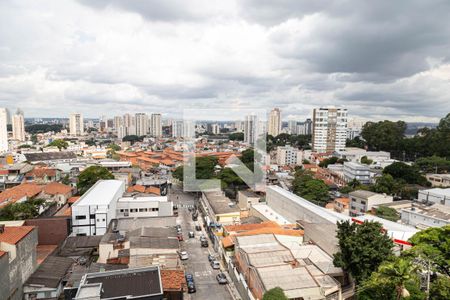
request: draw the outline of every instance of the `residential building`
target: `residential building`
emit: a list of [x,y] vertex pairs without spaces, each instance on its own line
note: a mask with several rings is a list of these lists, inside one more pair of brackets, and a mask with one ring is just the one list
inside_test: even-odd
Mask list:
[[161,137],[162,135],[162,131],[161,114],[153,113],[155,114],[151,114],[150,129],[150,135],[153,137]]
[[216,134],[214,135],[220,134],[220,125],[216,123],[211,125],[211,130],[212,134]]
[[272,109],[269,115],[268,130],[268,134],[274,136],[274,137],[279,135],[281,132],[281,113],[279,108],[275,108],[273,109]]
[[122,127],[124,125],[124,121],[122,116],[114,116],[113,122],[113,126],[116,131],[118,131],[120,127]]
[[429,182],[431,182],[433,188],[434,187],[450,187],[450,174],[426,174],[426,177]]
[[291,134],[298,134],[298,122],[295,120],[289,120],[288,123],[288,132]]
[[110,221],[116,218],[117,206],[117,200],[122,196],[125,191],[125,183],[120,180],[99,180],[84,194],[72,205],[72,235],[102,235],[105,233]]
[[240,209],[237,205],[233,204],[229,198],[225,196],[222,191],[211,191],[209,192],[203,192],[201,199],[201,208],[205,214],[208,225],[213,224],[232,225],[240,222]]
[[245,117],[244,128],[244,142],[247,144],[251,145],[255,145],[258,135],[258,123],[257,116],[255,115],[249,115]]
[[183,137],[183,130],[184,126],[183,121],[178,121],[180,120],[172,122],[172,137],[176,137],[175,138],[179,137]]
[[345,180],[345,181],[349,182],[353,180],[358,180],[360,183],[365,184],[369,184],[370,182],[370,169],[368,165],[356,163],[357,162],[344,162],[343,172]]
[[25,141],[25,134],[24,117],[23,112],[19,108],[16,113],[16,114],[13,115],[12,120],[13,139],[20,141]]
[[131,135],[136,135],[135,117],[132,115],[128,113],[125,113],[123,117],[123,128],[121,133],[119,134],[124,136]]
[[361,162],[361,157],[365,157],[370,160],[372,160],[374,164],[379,164],[386,161],[390,160],[390,153],[383,151],[368,151],[364,149],[352,147],[347,147],[343,150],[338,150],[333,154],[339,158],[346,159],[353,162]]
[[438,203],[439,204],[450,206],[450,188],[431,188],[433,189],[421,190],[419,191],[418,196],[418,200],[425,203],[426,202]]
[[347,109],[339,108],[319,108],[313,110],[313,128],[312,145],[313,151],[320,153],[337,151],[345,149],[347,134]]
[[147,114],[143,113],[136,113],[135,116],[135,124],[136,135],[141,136],[145,136],[148,134],[149,130],[149,123]]
[[348,121],[347,132],[347,139],[353,139],[360,136],[363,126],[365,123],[364,121],[355,119],[352,119]]
[[402,223],[409,225],[414,226],[420,229],[425,229],[431,227],[440,227],[445,226],[450,224],[450,206],[443,205],[436,203],[430,206],[425,204],[414,203],[410,208],[404,208],[400,210],[401,219]]
[[304,135],[311,135],[312,133],[312,123],[311,119],[306,119],[306,121],[301,123],[297,124],[297,133],[295,134]]
[[128,217],[158,217],[173,216],[173,202],[169,201],[168,200],[167,196],[135,196],[133,197],[123,197],[118,199],[117,206],[117,212],[116,214],[117,218]]
[[261,196],[255,193],[250,190],[240,190],[242,191],[238,191],[237,199],[240,209],[245,210],[249,209],[252,205],[256,204],[260,204],[259,203],[261,199]]
[[84,134],[84,122],[82,114],[78,113],[73,113],[70,115],[69,124],[69,129],[70,135],[75,136],[80,136]]
[[37,228],[30,226],[6,226],[0,223],[0,299],[7,299],[16,300],[23,299],[22,286],[36,269],[37,265],[37,256],[36,249],[38,242],[38,237]]
[[0,108],[0,153],[2,153],[7,152],[9,148],[8,141],[7,122],[8,116],[6,108]]
[[389,203],[393,202],[393,197],[385,194],[381,194],[369,191],[363,190],[357,190],[349,193],[351,201],[350,202],[350,215],[355,216],[362,215],[371,210],[373,206],[380,205],[380,204]]
[[335,198],[333,202],[333,207],[334,211],[348,215],[349,213],[350,202],[350,198],[342,197],[340,198]]
[[302,155],[301,151],[288,145],[286,146],[279,146],[277,147],[276,160],[278,165],[281,166],[294,165],[298,165],[302,163]]

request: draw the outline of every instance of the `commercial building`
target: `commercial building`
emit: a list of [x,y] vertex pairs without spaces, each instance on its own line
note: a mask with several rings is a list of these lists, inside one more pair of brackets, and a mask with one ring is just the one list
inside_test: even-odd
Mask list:
[[70,135],[75,136],[80,136],[84,134],[84,120],[82,114],[78,113],[73,113],[70,115],[69,124],[69,129]]
[[150,127],[150,135],[153,137],[161,137],[162,135],[162,131],[161,114],[151,114]]
[[349,193],[350,198],[350,215],[354,216],[363,215],[368,211],[372,209],[372,207],[378,205],[393,202],[393,197],[385,194],[381,194],[369,191],[363,190],[357,190]]
[[433,187],[450,187],[450,174],[426,174],[426,177],[429,182],[431,182],[431,183]]
[[415,203],[409,208],[405,208],[401,210],[400,214],[402,223],[409,225],[414,226],[421,229],[425,229],[431,227],[441,227],[450,224],[450,206],[442,205],[437,203],[430,206],[425,204],[419,204]]
[[425,203],[426,202],[438,203],[439,204],[450,206],[450,188],[431,188],[433,189],[421,190],[419,191],[418,196],[418,200]]
[[9,148],[8,145],[8,139],[7,124],[7,120],[8,116],[6,108],[0,108],[0,153],[5,152],[7,152]]
[[361,157],[365,157],[370,160],[372,160],[374,164],[378,164],[391,159],[389,152],[381,151],[368,151],[364,149],[352,147],[348,147],[343,150],[339,150],[334,153],[335,156],[339,158],[346,159],[352,162],[361,162]]
[[353,180],[358,180],[360,183],[365,184],[369,184],[370,182],[370,169],[368,165],[358,163],[354,162],[344,162],[343,172],[344,176],[346,182],[349,182]]
[[143,113],[136,113],[135,116],[135,124],[136,135],[140,136],[144,136],[148,134],[149,130],[149,123],[147,114]]
[[117,207],[117,200],[122,196],[125,191],[125,183],[120,180],[99,180],[84,194],[72,205],[72,235],[102,235],[106,232],[108,225],[111,220],[116,218]]
[[279,135],[281,132],[281,113],[279,108],[275,108],[273,109],[272,109],[269,115],[268,128],[268,134],[274,136],[274,137]]
[[347,109],[339,108],[321,108],[313,110],[313,128],[312,145],[313,151],[320,153],[337,151],[335,150],[345,150],[347,134]]
[[117,206],[117,218],[126,217],[158,217],[173,216],[173,202],[167,200],[167,196],[156,196],[152,197],[146,196],[145,197],[139,196],[135,196],[133,197],[123,197],[118,199]]
[[277,147],[276,160],[278,165],[281,166],[294,165],[298,165],[302,163],[302,152],[299,150],[288,145],[286,146],[279,146]]
[[16,114],[13,115],[12,120],[13,139],[20,141],[25,141],[25,134],[24,117],[23,113],[19,108],[16,113]]
[[250,145],[255,145],[258,135],[258,120],[256,115],[248,115],[245,117],[244,126],[244,142]]
[[240,209],[237,205],[233,204],[229,198],[225,196],[222,191],[212,191],[210,192],[203,192],[202,195],[201,202],[202,208],[206,215],[208,225],[215,223],[225,225],[230,225],[240,223]]

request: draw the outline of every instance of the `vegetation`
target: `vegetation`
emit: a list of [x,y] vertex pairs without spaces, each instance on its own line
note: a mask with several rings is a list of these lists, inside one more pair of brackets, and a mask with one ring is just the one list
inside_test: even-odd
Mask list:
[[142,141],[143,139],[143,137],[140,137],[136,135],[126,135],[128,136],[124,136],[122,140],[124,142],[131,142],[129,143],[134,144],[135,142]]
[[332,156],[334,157],[332,157],[325,159],[319,163],[319,166],[325,168],[326,168],[331,164],[342,164],[346,161],[349,161],[346,159],[337,159],[339,158]]
[[121,147],[119,145],[112,143],[111,142],[108,146],[107,157],[115,160],[119,160],[120,158],[120,157],[116,152],[121,150]]
[[358,136],[353,139],[347,139],[346,143],[346,147],[350,147],[365,148],[367,146],[367,142],[362,139]]
[[413,184],[418,184],[424,186],[430,186],[430,184],[423,175],[421,175],[419,171],[416,167],[408,165],[402,162],[394,162],[394,163],[384,168],[383,173],[386,174],[390,174],[394,179],[403,181],[404,183]]
[[68,145],[68,142],[62,139],[56,139],[47,145],[47,147],[56,147],[60,150],[63,149],[67,149]]
[[78,178],[78,182],[77,186],[79,195],[82,195],[90,188],[99,180],[106,179],[114,179],[114,175],[107,170],[106,168],[99,166],[92,166],[85,169],[85,170],[81,172]]
[[367,156],[365,156],[361,157],[361,161],[360,159],[361,164],[371,165],[373,162],[373,160],[368,159]]
[[25,126],[25,131],[31,134],[43,133],[50,132],[55,132],[55,133],[59,132],[63,129],[63,125],[59,124],[32,124],[34,125],[29,125]]
[[415,161],[415,165],[423,172],[430,173],[449,173],[450,171],[450,159],[443,158],[443,157],[436,156],[432,156],[430,157],[424,157],[420,158]]
[[293,147],[297,148],[310,149],[309,145],[311,142],[311,135],[293,135],[285,133],[282,133],[275,137],[271,135],[267,135],[267,144],[266,142],[267,151],[270,151],[274,149],[279,146],[283,146],[290,145]]
[[389,207],[383,206],[379,206],[376,210],[376,216],[380,217],[387,220],[395,222],[399,220],[400,218],[400,216],[398,212],[394,209]]
[[280,288],[278,286],[267,291],[263,296],[263,300],[288,300],[287,296],[283,293],[285,292]]
[[31,145],[25,144],[21,144],[23,145],[18,146],[19,149],[30,148],[31,148]]
[[[214,173],[218,160],[214,157],[207,156],[205,157],[196,157],[195,161],[196,165],[195,169],[196,171],[196,179],[210,179],[214,177],[215,173]],[[183,181],[183,177],[184,171],[183,165],[176,168],[176,169],[173,173],[173,177],[181,181]]]
[[242,132],[235,132],[237,133],[233,133],[229,134],[229,139],[235,141],[243,141],[244,139],[244,133]]
[[358,284],[369,278],[372,271],[377,269],[385,259],[393,255],[392,250],[393,244],[390,238],[383,232],[381,223],[375,222],[370,222],[366,221],[360,225],[347,221],[337,223],[338,228],[337,235],[340,250],[334,256],[334,265],[342,268],[353,276]]
[[298,195],[313,203],[324,207],[329,200],[329,187],[321,180],[313,178],[311,174],[303,170],[299,170],[295,173],[295,177],[292,183],[293,187],[293,192]]
[[18,203],[11,203],[0,209],[0,221],[22,220],[34,218],[38,216],[41,208],[44,209],[49,206],[44,199],[30,199],[26,201]]

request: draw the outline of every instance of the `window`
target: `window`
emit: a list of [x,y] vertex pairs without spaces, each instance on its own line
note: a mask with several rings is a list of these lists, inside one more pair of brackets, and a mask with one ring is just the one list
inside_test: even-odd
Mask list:
[[86,236],[86,233],[78,233],[77,236]]
[[140,208],[139,211],[140,212],[144,212],[145,211],[144,208]]
[[102,219],[102,221],[105,221],[105,219]]
[[86,216],[84,215],[78,215],[80,216],[76,216],[75,219],[78,220],[82,220],[86,219]]
[[151,211],[159,211],[159,208],[152,208]]
[[95,219],[95,214],[90,214],[90,219]]
[[366,201],[361,200],[361,204],[364,205],[366,205]]

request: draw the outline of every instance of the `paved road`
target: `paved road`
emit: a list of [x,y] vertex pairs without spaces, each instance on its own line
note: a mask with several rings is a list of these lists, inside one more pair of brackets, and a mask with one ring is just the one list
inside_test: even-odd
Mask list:
[[[189,253],[189,258],[186,262],[186,272],[194,274],[196,289],[196,293],[186,295],[185,299],[196,299],[203,300],[218,299],[231,300],[233,299],[229,291],[229,287],[226,285],[219,285],[214,277],[220,272],[212,269],[207,258],[208,254],[213,252],[212,248],[201,248],[199,239],[201,234],[207,236],[202,227],[202,232],[195,231],[195,226],[196,223],[202,226],[201,222],[193,222],[187,206],[194,205],[194,199],[190,194],[182,192],[174,186],[169,196],[169,199],[179,206],[179,216],[177,219],[177,223],[181,225],[183,230],[184,242],[182,242],[182,248]],[[188,239],[188,231],[194,231],[195,233],[195,238]]]

